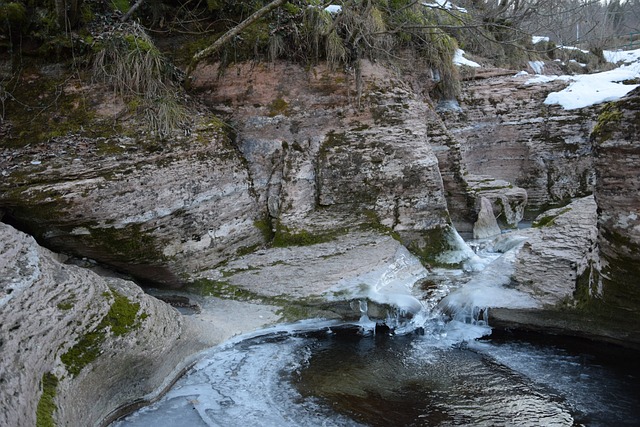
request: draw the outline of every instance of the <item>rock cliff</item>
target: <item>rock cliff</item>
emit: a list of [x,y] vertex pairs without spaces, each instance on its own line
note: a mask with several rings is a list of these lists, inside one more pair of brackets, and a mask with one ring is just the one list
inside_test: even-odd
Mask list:
[[364,62],[362,94],[356,94],[348,75],[320,66],[307,69],[294,65],[276,62],[272,64],[232,66],[221,77],[218,65],[202,66],[194,74],[194,88],[199,90],[205,102],[214,110],[230,109],[230,120],[237,125],[238,147],[246,159],[259,203],[266,207],[276,235],[306,233],[323,234],[364,223],[380,225],[398,233],[405,242],[428,260],[435,254],[429,247],[441,245],[443,232],[450,223],[442,171],[448,176],[462,176],[458,165],[445,161],[435,154],[431,129],[437,127],[441,136],[446,130],[424,97],[426,81],[416,88],[403,76],[379,65]]
[[199,332],[190,319],[182,316],[167,304],[147,295],[134,283],[116,278],[104,278],[77,266],[61,263],[59,256],[37,245],[33,238],[0,223],[0,383],[1,425],[13,426],[49,425],[48,420],[60,425],[96,425],[116,414],[119,408],[151,398],[170,383],[193,360],[192,356],[213,342]]
[[[197,68],[193,87],[211,110],[195,103],[190,134],[173,134],[161,143],[132,125],[127,135],[92,137],[72,134],[22,146],[4,146],[0,158],[0,208],[5,212],[5,220],[36,236],[41,243],[57,251],[92,258],[146,281],[172,286],[182,285],[192,273],[214,266],[272,241],[279,245],[326,240],[355,227],[381,227],[399,234],[403,242],[428,262],[453,243],[448,196],[456,218],[464,218],[469,225],[473,220],[460,161],[460,148],[434,112],[425,95],[429,81],[405,76],[376,64],[364,63],[362,93],[356,94],[348,75],[320,66],[308,69],[285,62],[270,64],[238,64],[221,76],[216,65]],[[96,124],[114,119],[100,116],[114,100],[105,96],[91,95],[89,107],[96,115]],[[80,86],[70,83],[61,90],[87,95],[101,92],[100,86]],[[45,75],[33,74],[34,79],[47,79]],[[213,109],[224,121],[210,114]]]
[[600,263],[591,277],[585,277],[585,291],[599,304],[604,305],[604,311],[609,316],[623,318],[640,318],[640,145],[638,137],[640,133],[640,90],[636,89],[625,98],[615,103],[608,104],[601,113],[592,135],[594,146],[597,179],[594,193],[598,208],[598,241],[600,252]]
[[[166,142],[140,132],[135,123],[124,123],[132,128],[125,135],[116,133],[105,137],[89,137],[72,134],[22,146],[3,145],[0,154],[0,209],[5,212],[5,220],[34,235],[41,243],[54,250],[94,259],[124,271],[138,278],[171,286],[180,284],[187,274],[202,267],[220,263],[247,247],[263,244],[264,238],[253,222],[261,217],[243,159],[231,143],[228,129],[210,113],[195,111],[193,118],[193,132],[186,136],[175,135]],[[87,107],[96,114],[109,105],[110,97],[98,97]],[[79,96],[89,96],[94,92],[105,94],[106,88],[99,86],[81,87]],[[115,119],[97,115],[92,125],[97,127]],[[65,90],[76,87],[70,84]]]
[[529,210],[540,210],[546,207],[561,204],[566,200],[590,194],[593,188],[594,176],[591,145],[589,141],[589,135],[597,117],[598,107],[573,110],[564,110],[557,106],[548,106],[543,103],[548,94],[565,86],[565,82],[555,81],[544,84],[527,84],[528,77],[493,76],[488,73],[488,79],[479,74],[474,80],[465,81],[460,103],[461,111],[450,111],[445,114],[445,120],[451,133],[461,141],[463,162],[470,175],[483,175],[495,179],[503,180],[526,190]]

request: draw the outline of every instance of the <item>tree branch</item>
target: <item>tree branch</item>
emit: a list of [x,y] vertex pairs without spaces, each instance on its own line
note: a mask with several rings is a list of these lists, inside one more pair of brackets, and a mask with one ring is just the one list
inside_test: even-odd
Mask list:
[[123,22],[127,21],[133,14],[142,4],[145,0],[137,0],[135,4],[129,9],[125,15],[123,15],[120,21]]
[[232,39],[246,28],[259,19],[276,8],[280,6],[288,0],[275,0],[255,12],[239,24],[229,30],[219,38],[211,45],[195,54],[192,58],[191,63],[187,70],[187,76],[189,76],[197,64],[203,59],[214,54],[225,44]]

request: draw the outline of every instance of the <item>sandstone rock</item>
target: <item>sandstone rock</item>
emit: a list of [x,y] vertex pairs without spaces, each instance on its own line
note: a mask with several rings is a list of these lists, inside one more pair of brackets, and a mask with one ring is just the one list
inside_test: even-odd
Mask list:
[[512,278],[519,290],[529,293],[543,305],[553,305],[560,306],[566,303],[571,307],[579,277],[589,268],[591,263],[597,258],[595,246],[596,238],[596,206],[593,196],[579,199],[563,208],[553,209],[542,214],[535,220],[531,229],[517,231],[512,234],[525,236],[527,240],[518,253]]
[[[463,173],[459,168],[459,150],[433,110],[422,98],[420,86],[382,66],[365,62],[363,66],[364,91],[359,103],[350,97],[348,76],[319,65],[309,70],[289,64],[277,62],[269,65],[250,66],[246,64],[235,65],[220,79],[217,65],[201,66],[195,72],[195,85],[203,94],[204,101],[214,109],[222,104],[232,106],[234,122],[238,123],[238,145],[246,159],[258,201],[267,206],[274,231],[293,234],[303,232],[322,233],[353,228],[365,223],[382,226],[399,233],[404,242],[428,258],[436,253],[427,249],[429,245],[439,245],[450,222],[445,191],[462,199],[456,206],[467,205]],[[447,178],[443,184],[443,169]],[[252,90],[243,90],[248,84]],[[454,159],[446,163],[443,159]]]
[[474,225],[473,235],[475,239],[482,239],[494,236],[500,234],[501,232],[496,220],[491,202],[487,198],[483,197],[480,200],[481,207],[478,215],[478,219]]
[[[167,147],[151,147],[144,140],[114,137],[108,140],[68,137],[27,149],[4,149],[14,155],[0,159],[0,169],[5,167],[12,172],[0,182],[0,203],[10,221],[38,237],[42,243],[58,251],[91,258],[120,269],[142,279],[170,285],[179,285],[184,276],[192,271],[221,262],[243,248],[263,243],[265,239],[253,223],[263,216],[252,193],[251,183],[242,159],[221,130],[218,122],[208,122],[201,116],[197,133],[182,141],[167,142]],[[36,165],[30,163],[31,150],[46,150],[50,158]]]
[[637,139],[640,134],[640,90],[636,89],[625,98],[615,103],[607,105],[600,116],[593,133],[596,172],[597,176],[594,194],[598,205],[598,240],[601,264],[593,269],[600,275],[587,280],[585,291],[608,316],[627,318],[640,318],[640,144]]
[[[330,242],[307,246],[263,249],[231,261],[224,266],[201,273],[203,278],[214,281],[222,281],[227,285],[239,288],[253,295],[280,300],[290,300],[292,305],[301,304],[309,310],[306,315],[347,319],[358,318],[361,314],[359,310],[352,310],[350,304],[354,301],[363,300],[404,310],[409,313],[416,313],[422,306],[411,294],[411,289],[416,282],[426,276],[427,271],[415,256],[411,255],[406,248],[390,236],[371,232],[357,232],[340,236]],[[380,320],[385,320],[388,312],[369,312],[372,317],[376,316]]]
[[594,174],[589,134],[597,116],[598,106],[577,110],[566,111],[557,106],[545,106],[543,102],[548,93],[561,89],[567,83],[558,81],[544,84],[526,85],[527,77],[506,77],[502,76],[465,82],[460,101],[463,113],[448,113],[443,117],[452,135],[460,140],[462,147],[462,159],[469,174],[484,175],[507,181],[527,190],[529,207],[536,211],[548,205],[559,204],[562,200],[589,195],[593,187]]
[[[193,355],[210,343],[198,335],[190,322],[171,307],[145,294],[133,283],[119,279],[104,279],[85,269],[61,263],[56,255],[38,246],[32,238],[0,222],[0,324],[2,340],[0,363],[0,403],[3,408],[0,418],[0,425],[31,426],[51,416],[57,425],[97,425],[114,414],[121,407],[150,397],[168,385],[192,360]],[[51,397],[53,406],[48,411],[41,402]],[[43,398],[43,381],[53,387],[45,387]]]
[[[497,250],[503,245],[510,243],[521,244],[523,238],[527,241],[518,252],[512,278],[515,289],[527,293],[539,303],[540,307],[533,309],[494,308],[490,310],[490,325],[499,329],[518,329],[545,333],[575,336],[612,343],[640,350],[640,319],[633,315],[631,301],[623,302],[618,299],[605,299],[607,282],[603,280],[603,294],[599,294],[596,279],[592,295],[588,297],[589,285],[598,277],[597,270],[600,254],[598,250],[601,239],[596,228],[597,218],[594,197],[586,197],[561,208],[548,211],[537,218],[532,229],[515,231],[502,236],[493,246]],[[627,269],[628,278],[622,280],[635,281],[637,276],[630,275]],[[635,264],[630,264],[629,268],[633,269]],[[507,244],[503,249],[508,250]]]
[[475,195],[476,199],[476,206],[481,206],[480,201],[483,198],[488,199],[491,203],[492,210],[494,215],[505,228],[517,228],[519,222],[523,220],[528,198],[526,190],[518,187],[514,187],[511,183],[484,175],[468,175],[466,178],[470,188],[470,194]]

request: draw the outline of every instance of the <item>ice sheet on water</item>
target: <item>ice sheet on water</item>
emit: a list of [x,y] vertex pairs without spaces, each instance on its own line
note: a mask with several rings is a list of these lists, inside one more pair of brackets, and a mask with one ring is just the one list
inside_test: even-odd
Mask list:
[[152,426],[156,427],[193,426],[218,426],[223,427],[267,426],[281,427],[330,425],[337,426],[353,426],[358,424],[331,412],[311,399],[302,399],[298,391],[283,377],[301,368],[308,357],[308,341],[288,335],[278,338],[268,337],[246,340],[231,346],[222,346],[215,349],[189,372],[158,402],[115,423],[113,427]]

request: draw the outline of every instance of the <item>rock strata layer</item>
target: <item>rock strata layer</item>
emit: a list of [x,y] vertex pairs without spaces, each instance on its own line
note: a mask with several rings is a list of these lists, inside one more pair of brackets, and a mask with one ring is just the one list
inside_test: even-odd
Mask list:
[[592,163],[592,152],[589,136],[596,119],[599,106],[575,110],[564,110],[558,106],[548,106],[543,103],[547,95],[564,87],[567,82],[555,81],[543,84],[527,84],[528,77],[510,77],[500,76],[465,82],[460,102],[461,112],[446,112],[445,120],[452,135],[460,140],[464,165],[470,174],[485,175],[511,183],[526,190],[529,207],[534,210],[543,209],[547,206],[561,204],[563,200],[589,195],[593,188],[594,174]]
[[597,179],[594,193],[598,207],[598,240],[601,264],[594,272],[600,276],[585,278],[591,296],[600,303],[604,303],[606,312],[611,316],[640,318],[640,121],[640,89],[635,89],[625,98],[615,103],[608,104],[601,114],[593,133]]
[[143,293],[134,283],[116,278],[104,278],[86,269],[62,263],[59,256],[37,245],[34,239],[0,222],[0,385],[0,425],[17,427],[38,425],[95,426],[115,415],[120,408],[151,398],[168,385],[190,364],[197,352],[216,342],[188,317],[184,317],[168,305]]

